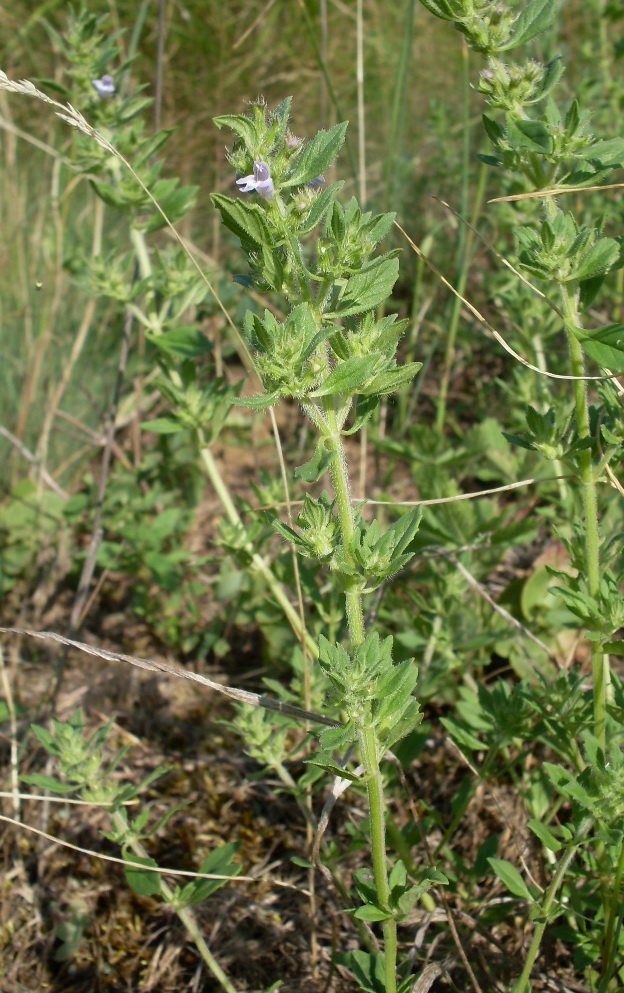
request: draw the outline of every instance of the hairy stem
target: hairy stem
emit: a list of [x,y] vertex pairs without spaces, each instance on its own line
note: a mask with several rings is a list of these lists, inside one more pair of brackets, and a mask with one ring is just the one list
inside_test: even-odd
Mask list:
[[[366,769],[370,819],[373,870],[378,902],[382,909],[389,909],[390,897],[387,863],[385,829],[385,816],[386,808],[382,777],[378,759],[376,735],[372,728],[364,728],[360,733],[359,739],[362,761]],[[385,993],[396,993],[397,924],[393,917],[383,921],[385,984]]]
[[[581,472],[583,513],[585,530],[585,569],[589,594],[598,606],[600,591],[600,569],[599,548],[600,544],[597,493],[591,449],[585,448],[578,453]],[[609,661],[601,643],[592,641],[592,665],[594,712],[594,734],[605,749],[606,694],[609,681]],[[567,286],[561,286],[561,294],[571,360],[573,376],[581,377],[585,375],[584,359],[582,349],[572,329],[581,325],[576,297]],[[577,428],[580,440],[588,439],[590,435],[589,409],[586,383],[581,379],[575,379],[574,384]]]
[[[378,745],[374,728],[361,728],[359,735],[360,756],[365,769],[370,816],[373,871],[378,903],[383,909],[389,909],[389,890],[385,832],[386,807],[383,784],[378,755]],[[330,433],[329,441],[335,455],[331,471],[335,494],[345,559],[348,563],[351,558],[349,549],[355,533],[355,520],[350,490],[347,466],[339,419],[334,398],[328,398],[324,404],[325,419]],[[364,640],[365,634],[362,604],[361,581],[345,592],[347,618],[352,645],[356,649]],[[383,922],[384,948],[385,993],[396,993],[397,925],[392,917]]]

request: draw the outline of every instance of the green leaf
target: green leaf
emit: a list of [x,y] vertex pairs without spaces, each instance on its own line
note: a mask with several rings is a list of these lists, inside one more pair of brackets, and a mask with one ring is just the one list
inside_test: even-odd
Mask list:
[[393,393],[406,383],[412,380],[422,367],[423,362],[410,362],[398,368],[389,370],[378,374],[365,388],[362,393],[367,396],[379,396]]
[[127,198],[123,194],[118,192],[112,185],[100,182],[90,179],[90,183],[95,192],[106,205],[119,209],[128,206]]
[[220,115],[212,119],[214,123],[219,129],[226,127],[233,131],[249,147],[253,146],[256,142],[257,138],[256,129],[254,122],[244,115]]
[[475,157],[479,161],[489,166],[494,167],[498,167],[502,164],[502,160],[493,156],[481,153],[477,153]]
[[245,245],[256,249],[261,249],[263,245],[272,245],[274,240],[271,234],[263,211],[258,205],[247,203],[241,200],[235,200],[220,194],[211,194],[211,200],[220,212],[224,223],[241,241]]
[[[237,843],[227,843],[212,851],[202,863],[198,871],[202,873],[219,875],[231,878],[237,876],[241,871],[242,867],[232,861],[233,857],[238,851],[241,846]],[[228,879],[195,879],[185,886],[181,892],[178,905],[186,907],[198,904],[227,884]]]
[[348,280],[342,290],[335,311],[335,315],[341,317],[357,314],[375,308],[387,298],[391,293],[399,274],[399,264],[396,258],[380,260],[378,264],[372,266],[362,273],[357,273]]
[[[488,137],[493,144],[497,147],[502,139],[504,138],[504,130],[497,121],[483,113],[482,118],[484,128]],[[500,160],[496,159],[497,163]]]
[[546,65],[543,79],[540,88],[538,99],[542,99],[556,86],[565,70],[565,67],[560,56],[558,56]]
[[470,733],[467,729],[460,725],[452,718],[442,718],[441,722],[446,728],[457,745],[469,751],[484,749],[484,743]]
[[[160,874],[157,872],[146,871],[132,867],[126,865],[125,870],[126,881],[133,891],[142,896],[152,896],[161,893],[161,883]],[[130,861],[151,867],[158,868],[158,864],[154,859],[141,857],[136,855],[131,851],[125,850],[124,857]]]
[[386,989],[384,959],[382,955],[371,955],[365,952],[357,950],[349,953],[339,954],[335,957],[337,963],[344,966],[350,970],[356,978],[363,993],[385,993]]
[[290,856],[290,862],[300,867],[307,869],[316,869],[316,866],[312,862],[299,856]]
[[619,657],[624,657],[624,641],[617,641],[605,643],[604,648],[604,652],[615,655]]
[[451,21],[457,21],[457,13],[453,11],[449,4],[446,0],[421,0],[422,5],[431,13],[438,18]]
[[616,137],[608,140],[600,140],[591,145],[578,153],[578,157],[596,163],[605,168],[609,167],[612,168],[622,164],[624,161],[624,138],[620,137]]
[[624,372],[624,324],[614,324],[592,331],[576,328],[572,329],[575,336],[581,344],[585,352],[600,366],[618,374]]
[[183,358],[194,358],[205,354],[211,351],[212,347],[205,335],[199,328],[193,325],[170,329],[165,334],[147,336],[149,341],[160,350],[170,355]]
[[255,410],[265,409],[274,405],[280,399],[280,391],[276,390],[271,393],[255,397],[228,397],[228,402],[233,405],[240,406]]
[[311,232],[323,219],[328,210],[332,205],[336,195],[344,187],[344,182],[341,181],[328,187],[319,194],[313,202],[307,217],[299,226],[298,231],[301,234],[306,234]]
[[308,462],[294,470],[294,477],[308,483],[317,482],[327,471],[336,457],[334,452],[325,451],[325,446],[324,439],[321,439],[316,447],[315,454]]
[[343,430],[343,434],[348,435],[352,435],[358,432],[361,428],[370,418],[379,405],[379,397],[375,396],[371,397],[360,394],[357,399],[355,419],[351,428]]
[[187,429],[182,425],[172,416],[161,417],[153,420],[141,422],[141,428],[145,430],[154,432],[158,434],[175,434]]
[[489,857],[488,862],[496,875],[504,884],[511,893],[532,903],[534,902],[530,892],[518,870],[511,863],[506,860]]
[[344,122],[337,125],[329,131],[322,130],[316,134],[314,138],[304,146],[296,161],[293,174],[279,185],[283,187],[298,186],[313,180],[322,173],[335,159],[344,141],[348,122]]
[[543,766],[544,770],[555,787],[559,792],[568,798],[577,802],[584,807],[591,809],[594,801],[591,796],[587,792],[568,770],[561,766],[557,766],[546,761]]
[[377,352],[366,356],[354,356],[340,363],[335,367],[321,386],[309,395],[313,397],[341,394],[353,394],[359,392],[361,387],[369,379],[374,368],[381,357]]
[[553,140],[547,125],[543,121],[518,119],[507,114],[507,137],[512,149],[523,149],[542,154],[550,154],[553,150]]
[[606,272],[617,262],[620,252],[619,243],[613,239],[603,238],[593,245],[583,257],[580,263],[576,268],[571,278],[575,280],[587,279]]
[[360,920],[371,922],[378,922],[390,919],[392,915],[387,911],[373,905],[369,904],[358,908],[357,908],[353,915],[355,917]]
[[556,11],[554,0],[533,0],[533,2],[527,5],[521,13],[515,24],[511,35],[505,44],[497,48],[498,51],[506,51],[528,42],[546,29],[553,21]]
[[330,774],[354,783],[361,782],[360,777],[338,765],[330,759],[323,758],[322,753],[317,753],[312,757],[306,759],[306,764],[316,766],[322,769]]
[[[169,221],[174,224],[183,218],[195,205],[198,186],[184,186],[174,190],[165,197],[154,194],[156,200]],[[151,233],[159,230],[166,226],[167,222],[159,211],[154,211],[152,217],[141,228],[146,232]]]
[[528,822],[528,828],[538,837],[546,849],[557,853],[563,846],[562,842],[558,840],[546,826],[539,821],[533,819]]
[[79,788],[74,784],[63,783],[51,776],[38,773],[33,773],[28,775],[20,776],[20,780],[31,785],[37,786],[54,793],[64,794],[74,792]]

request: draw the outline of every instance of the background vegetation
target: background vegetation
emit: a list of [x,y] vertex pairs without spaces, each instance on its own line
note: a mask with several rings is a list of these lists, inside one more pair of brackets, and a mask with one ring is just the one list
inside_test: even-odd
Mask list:
[[[424,363],[416,381],[381,403],[360,439],[347,442],[352,486],[385,528],[397,517],[389,505],[426,501],[415,560],[365,602],[382,636],[393,634],[397,662],[415,656],[424,723],[395,749],[399,762],[385,773],[393,816],[388,842],[421,886],[420,900],[400,924],[400,945],[417,990],[509,990],[521,972],[536,928],[547,925],[531,989],[622,990],[622,837],[610,822],[572,865],[554,912],[547,901],[559,851],[592,806],[621,805],[622,784],[584,779],[584,796],[546,774],[544,762],[582,773],[591,765],[591,642],[586,614],[561,592],[562,576],[583,574],[575,539],[581,504],[571,385],[538,372],[570,373],[561,319],[519,276],[518,226],[541,224],[540,201],[489,204],[488,199],[527,191],[521,180],[476,158],[493,152],[482,126],[483,96],[476,88],[484,62],[450,26],[413,1],[272,0],[88,3],[94,51],[107,56],[124,98],[153,97],[132,114],[145,133],[129,132],[128,160],[154,130],[173,129],[167,143],[148,156],[190,191],[175,224],[213,286],[180,311],[212,348],[197,361],[204,380],[218,375],[247,396],[259,392],[239,335],[248,306],[285,316],[272,295],[233,281],[246,270],[237,240],[223,227],[209,195],[235,196],[229,136],[212,123],[215,115],[244,113],[261,94],[271,109],[292,94],[291,130],[303,139],[348,119],[348,142],[323,178],[375,213],[391,210],[419,251],[394,227],[385,249],[403,248],[391,307],[409,320],[399,358]],[[148,425],[169,416],[175,398],[162,389],[163,350],[127,303],[142,308],[140,258],[130,253],[127,216],[96,194],[99,164],[86,160],[88,144],[41,103],[0,90],[0,585],[3,627],[54,632],[118,652],[170,661],[205,676],[323,713],[327,685],[315,667],[310,671],[265,573],[248,569],[250,539],[288,592],[302,586],[309,637],[345,635],[342,599],[307,558],[296,567],[264,515],[304,496],[301,478],[285,493],[274,432],[266,412],[235,407],[209,449],[247,531],[238,532],[189,434]],[[358,973],[358,960],[334,956],[361,943],[362,923],[343,909],[337,864],[348,883],[366,862],[367,814],[361,789],[340,796],[322,843],[330,880],[308,868],[328,784],[310,772],[308,735],[286,723],[265,723],[201,688],[14,635],[5,636],[0,708],[5,799],[4,862],[0,981],[3,991],[221,989],[148,885],[83,850],[116,856],[121,842],[100,810],[19,799],[19,777],[60,775],[44,732],[52,715],[78,739],[111,720],[108,738],[90,743],[105,764],[128,745],[111,779],[143,786],[154,826],[145,848],[160,865],[193,871],[224,841],[245,877],[211,895],[197,912],[212,952],[238,990],[379,990],[378,979]],[[617,4],[569,0],[526,50],[544,64],[560,55],[567,69],[556,90],[564,109],[576,95],[600,138],[616,139],[624,105],[624,20]],[[88,30],[71,39],[69,3],[5,4],[0,65],[11,80],[27,79],[62,103],[76,90],[90,58]],[[616,389],[591,383],[593,409],[596,465],[609,450],[599,488],[604,560],[613,573],[612,601],[621,597],[621,408]],[[565,207],[615,241],[622,233],[621,190],[572,193]],[[314,453],[299,405],[287,400],[275,413],[287,466],[299,465]],[[165,227],[147,236],[161,266],[160,300],[188,278]],[[624,698],[618,676],[621,617],[613,616],[612,753],[594,763],[618,768]],[[594,325],[623,321],[620,259],[588,310]],[[531,365],[522,364],[492,338],[491,325]],[[101,102],[95,90],[78,108],[89,121]],[[50,836],[78,846],[78,852],[52,845]],[[444,502],[491,488],[479,499]]]

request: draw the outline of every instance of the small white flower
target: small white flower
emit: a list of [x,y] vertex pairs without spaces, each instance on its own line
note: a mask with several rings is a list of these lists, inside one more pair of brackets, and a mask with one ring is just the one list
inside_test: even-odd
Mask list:
[[99,79],[95,79],[91,81],[98,93],[102,97],[108,97],[112,95],[116,92],[116,89],[113,77],[108,74],[106,74]]
[[237,185],[241,188],[241,192],[247,193],[255,191],[264,199],[268,200],[272,200],[274,196],[274,187],[268,164],[261,162],[254,162],[254,169],[253,174],[236,180]]

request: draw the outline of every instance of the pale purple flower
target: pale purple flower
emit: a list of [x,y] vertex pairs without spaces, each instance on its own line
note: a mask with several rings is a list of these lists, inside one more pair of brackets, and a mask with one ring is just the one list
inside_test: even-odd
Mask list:
[[91,81],[98,93],[102,97],[108,97],[113,95],[116,91],[114,80],[112,76],[108,74],[104,74],[100,79],[95,79]]
[[247,193],[255,191],[264,199],[268,200],[272,200],[274,196],[274,187],[270,172],[269,164],[262,162],[254,162],[254,169],[253,174],[236,180],[237,185],[241,187],[241,192]]
[[308,181],[306,185],[311,188],[317,187],[325,184],[325,179],[323,175],[319,175],[312,180]]

